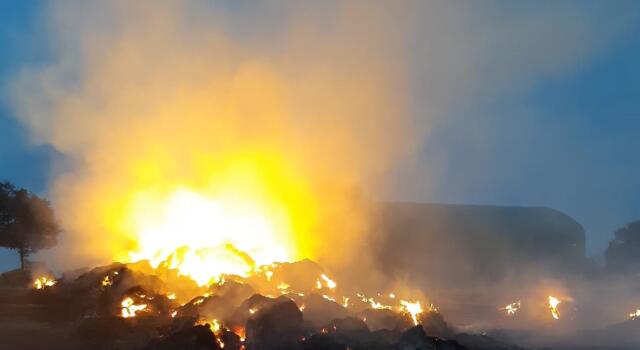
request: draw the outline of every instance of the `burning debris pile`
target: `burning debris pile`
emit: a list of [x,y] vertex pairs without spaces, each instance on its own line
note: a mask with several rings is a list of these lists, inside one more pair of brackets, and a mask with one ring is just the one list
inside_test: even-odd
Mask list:
[[[249,277],[222,275],[217,283],[203,286],[171,269],[154,269],[145,261],[132,264],[115,263],[80,274],[67,274],[60,279],[38,278],[34,285],[33,295],[42,303],[53,307],[57,311],[47,313],[47,321],[71,332],[78,348],[141,349],[149,350],[162,349],[363,349],[489,349],[510,348],[493,341],[488,348],[486,337],[456,334],[447,324],[433,305],[427,306],[423,301],[407,299],[394,293],[378,294],[371,296],[361,293],[349,294],[318,265],[308,259],[293,263],[281,263],[258,267]],[[452,339],[457,337],[465,338],[465,346]],[[75,348],[66,343],[67,348]]]

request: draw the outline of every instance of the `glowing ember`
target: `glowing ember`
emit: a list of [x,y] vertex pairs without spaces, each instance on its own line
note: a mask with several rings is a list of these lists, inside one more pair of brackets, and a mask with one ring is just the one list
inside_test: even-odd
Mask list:
[[552,317],[557,320],[560,318],[560,314],[558,309],[558,305],[562,302],[560,300],[555,297],[551,296],[548,296],[548,304],[551,311]]
[[41,290],[53,286],[58,282],[52,278],[46,276],[42,276],[42,277],[37,278],[33,283],[35,289]]
[[342,303],[343,307],[347,308],[349,304],[349,299],[351,298],[347,297],[342,297]]
[[414,323],[414,325],[418,325],[419,323],[418,317],[423,311],[419,301],[413,302],[406,301],[401,299],[400,304],[401,304],[404,311],[410,314],[412,319]]
[[175,300],[176,298],[176,297],[175,293],[171,293],[167,295],[167,298],[171,300]]
[[128,318],[135,317],[137,312],[145,310],[147,308],[147,304],[134,304],[134,300],[130,297],[127,297],[121,301],[121,317],[126,318]]
[[280,283],[277,287],[277,289],[283,290],[284,291],[289,289],[290,287],[290,285],[286,283]]
[[109,276],[107,274],[102,281],[101,284],[104,287],[110,286],[114,283],[113,282]]
[[214,319],[211,324],[211,330],[216,334],[220,331],[221,327],[220,324],[217,319]]
[[511,303],[500,309],[506,311],[507,315],[511,316],[514,315],[520,309],[521,305],[521,301],[518,301]]
[[327,288],[332,289],[336,288],[337,284],[325,274],[321,274],[321,279],[325,281],[325,284]]
[[634,320],[640,318],[640,309],[637,309],[636,311],[629,314],[629,318],[632,320]]
[[336,302],[336,299],[334,298],[332,298],[325,294],[324,296],[323,294],[323,298],[330,301],[335,302]]
[[372,298],[371,298],[364,300],[368,302],[370,302],[369,303],[373,309],[391,309],[392,307],[388,305],[385,305],[380,302],[376,301]]

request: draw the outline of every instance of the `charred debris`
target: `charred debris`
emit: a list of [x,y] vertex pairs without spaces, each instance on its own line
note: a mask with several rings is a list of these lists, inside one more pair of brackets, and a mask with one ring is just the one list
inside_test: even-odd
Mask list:
[[[325,276],[320,266],[308,260],[298,262],[273,265],[250,277],[224,276],[211,286],[198,286],[191,280],[170,269],[152,269],[148,263],[124,264],[116,263],[87,271],[69,273],[40,289],[32,288],[23,299],[13,301],[31,306],[28,315],[18,309],[13,317],[35,320],[44,328],[30,333],[39,335],[28,340],[28,345],[18,342],[14,346],[29,346],[34,349],[139,349],[150,350],[189,349],[275,350],[356,349],[407,350],[412,349],[457,350],[522,349],[514,345],[503,343],[485,335],[458,333],[435,308],[413,314],[361,295],[353,300],[338,300],[324,293],[336,283],[324,285],[315,276]],[[289,285],[279,281],[289,276]]]

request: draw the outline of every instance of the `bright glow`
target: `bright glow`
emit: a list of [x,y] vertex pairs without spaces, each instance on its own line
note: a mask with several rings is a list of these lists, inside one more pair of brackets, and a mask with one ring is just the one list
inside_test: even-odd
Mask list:
[[321,274],[320,278],[324,281],[327,288],[332,289],[336,288],[337,284],[325,274]]
[[369,299],[364,300],[368,302],[369,302],[372,308],[375,309],[391,309],[391,306],[382,304],[381,302],[377,301],[376,302],[373,298],[369,298]]
[[405,300],[401,300],[400,303],[401,304],[404,311],[410,314],[412,319],[414,323],[414,325],[418,325],[419,323],[418,316],[424,311],[421,306],[419,301],[411,302]]
[[552,296],[548,296],[548,304],[551,311],[552,317],[557,320],[560,318],[560,313],[558,309],[558,305],[562,302],[560,300],[555,297]]
[[148,306],[145,304],[134,304],[133,298],[127,297],[121,301],[121,317],[126,318],[128,318],[135,317],[137,312],[145,310]]
[[520,309],[521,305],[521,301],[518,300],[518,301],[511,303],[500,309],[506,311],[507,315],[511,316],[514,315]]
[[106,275],[102,281],[101,284],[103,287],[111,286],[113,283],[114,282],[110,279],[109,275]]
[[58,282],[52,278],[45,276],[41,276],[36,279],[33,284],[35,289],[41,290],[42,289],[53,286]]
[[278,284],[277,289],[284,291],[288,290],[290,287],[290,285],[286,283],[282,282],[283,283]]
[[173,192],[164,202],[158,204],[142,199],[138,202],[133,219],[137,232],[137,243],[138,249],[130,253],[130,261],[149,259],[154,269],[163,263],[170,268],[178,269],[182,275],[189,276],[200,285],[205,285],[219,281],[222,274],[235,274],[247,277],[257,265],[270,264],[277,261],[289,261],[293,258],[291,244],[281,233],[282,225],[278,225],[273,219],[267,215],[268,211],[252,203],[233,201],[225,201],[184,189]]
[[629,314],[629,318],[632,320],[634,320],[638,318],[640,318],[640,309],[637,309],[636,311]]
[[347,297],[344,297],[343,295],[342,300],[342,306],[346,308],[349,306],[349,299],[351,298]]
[[324,294],[326,295],[323,295],[323,298],[330,301],[335,302],[336,302],[336,299],[328,296],[329,295]]
[[211,324],[211,330],[216,334],[220,331],[221,327],[219,321],[216,319],[214,319]]

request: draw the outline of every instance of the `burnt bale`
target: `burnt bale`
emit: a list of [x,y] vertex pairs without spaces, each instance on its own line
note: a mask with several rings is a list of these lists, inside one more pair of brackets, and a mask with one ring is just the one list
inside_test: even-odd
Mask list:
[[403,333],[397,345],[397,350],[468,350],[467,348],[461,345],[454,340],[446,340],[435,337],[428,336],[424,329],[421,325],[418,325],[409,329]]
[[398,350],[435,350],[436,348],[434,343],[433,338],[427,336],[422,326],[418,325],[409,329],[403,333],[397,345]]
[[402,333],[396,330],[389,330],[384,329],[369,333],[370,337],[367,343],[384,344],[396,344],[399,340],[402,334]]
[[356,348],[360,347],[364,344],[372,342],[373,338],[366,324],[362,320],[351,317],[333,320],[330,324],[323,328],[327,333],[328,336],[338,343],[347,345],[350,348]]
[[233,332],[226,329],[223,329],[221,334],[219,334],[219,338],[222,343],[225,350],[238,350],[244,345],[239,335]]
[[468,350],[468,348],[464,346],[459,344],[457,341],[453,340],[446,340],[438,338],[434,338],[435,349],[438,350]]
[[346,317],[348,318],[337,319],[333,320],[330,325],[334,330],[336,332],[347,334],[357,337],[360,336],[367,336],[370,332],[365,322],[360,319],[353,317]]
[[444,338],[450,338],[453,333],[441,313],[434,311],[429,311],[429,312],[422,314],[419,319],[420,323],[428,334],[439,337]]
[[403,315],[387,309],[367,309],[361,312],[357,315],[366,322],[370,330],[375,331],[384,329],[389,330],[404,330],[409,328],[414,325],[410,318],[406,317]]
[[320,265],[308,259],[304,259],[299,261],[291,263],[281,263],[272,271],[274,272],[273,279],[276,282],[285,282],[290,285],[292,290],[308,292],[311,286],[314,286],[317,280],[324,271]]
[[[257,304],[256,305],[269,302],[262,299],[266,298],[259,295],[253,299],[249,298],[254,292],[250,286],[233,281],[227,281],[224,285],[213,288],[213,296],[204,299],[204,301],[197,310],[197,314],[208,319],[215,319],[222,320],[225,325],[236,327],[244,327],[246,321],[250,315],[251,303]],[[248,298],[254,302],[248,302],[239,309],[237,308]],[[260,298],[260,301],[255,300]]]
[[525,348],[520,347],[510,342],[506,339],[499,339],[483,334],[478,334],[458,333],[453,336],[453,339],[463,345],[474,350],[525,350]]
[[228,319],[224,319],[225,322],[232,325],[245,325],[249,318],[259,310],[266,308],[274,304],[276,299],[271,298],[258,294],[254,294],[239,305]]
[[173,350],[177,349],[186,350],[217,350],[221,349],[214,335],[209,326],[203,325],[197,325],[173,334],[167,337],[155,340],[140,350]]
[[258,311],[247,321],[246,326],[247,348],[251,350],[275,350],[296,349],[298,342],[302,339],[303,333],[303,321],[302,314],[297,305],[292,300],[277,298],[273,304],[265,306]]
[[347,317],[348,313],[347,309],[333,301],[327,299],[317,294],[313,293],[306,297],[304,301],[305,308],[304,309],[304,318],[309,321],[318,326],[327,324],[328,323],[335,319]]
[[302,350],[344,350],[348,349],[347,345],[342,344],[334,340],[331,336],[324,334],[315,334],[304,341],[300,343]]
[[104,349],[108,348],[119,349],[136,349],[147,344],[153,339],[159,338],[158,330],[159,326],[156,319],[152,317],[138,317],[131,319],[125,319],[117,317],[84,318],[77,328],[76,332],[78,340],[84,344],[86,348]]

